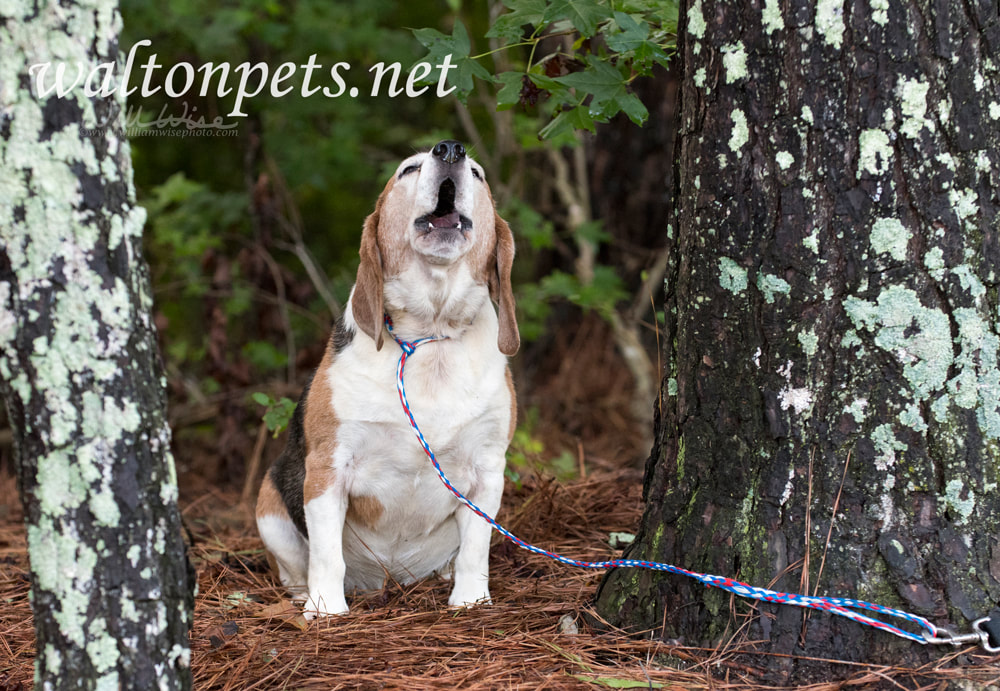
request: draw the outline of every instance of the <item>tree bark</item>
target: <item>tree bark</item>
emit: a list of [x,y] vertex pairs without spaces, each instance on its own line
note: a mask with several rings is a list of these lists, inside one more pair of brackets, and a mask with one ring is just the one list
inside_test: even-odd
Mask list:
[[[115,1],[103,0],[89,4],[6,3],[0,27],[5,58],[0,91],[0,230],[0,384],[13,425],[20,492],[25,507],[37,645],[36,680],[37,689],[182,689],[190,687],[188,634],[193,612],[193,576],[186,557],[166,415],[165,386],[151,318],[151,288],[141,244],[144,211],[136,206],[128,144],[122,132],[124,96],[86,96],[82,82],[64,97],[39,95],[29,66],[50,62],[49,79],[60,62],[71,80],[78,66],[87,72],[102,63],[117,63],[121,20]],[[123,72],[118,64],[114,84]]]
[[[1000,600],[1000,502],[996,499],[1000,458],[1000,342],[997,331],[1000,224],[1000,24],[997,3],[936,0],[690,1],[681,7],[682,104],[675,214],[668,232],[675,251],[667,277],[666,372],[656,413],[655,448],[646,466],[644,519],[629,557],[654,559],[782,590],[854,597],[910,611],[963,630]],[[612,623],[708,645],[727,640],[751,613],[747,636],[769,652],[877,662],[919,661],[941,654],[847,620],[789,607],[736,603],[734,619],[728,594],[672,576],[618,569],[607,576],[598,597],[598,611]],[[797,672],[789,658],[762,658],[785,675]]]

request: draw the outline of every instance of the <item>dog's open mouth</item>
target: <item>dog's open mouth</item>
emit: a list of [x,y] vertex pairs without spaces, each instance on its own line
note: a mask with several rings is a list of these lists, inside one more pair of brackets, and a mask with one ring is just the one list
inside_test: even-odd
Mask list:
[[455,207],[456,193],[455,182],[450,178],[446,178],[439,187],[437,204],[433,211],[416,219],[415,224],[416,229],[422,233],[427,233],[437,230],[460,230],[463,234],[471,230],[471,220],[459,213]]

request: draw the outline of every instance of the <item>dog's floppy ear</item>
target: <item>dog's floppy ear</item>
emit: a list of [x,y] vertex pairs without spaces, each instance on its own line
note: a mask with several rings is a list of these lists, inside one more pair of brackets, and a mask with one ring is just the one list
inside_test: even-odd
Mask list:
[[377,350],[383,346],[384,321],[382,256],[378,245],[377,233],[381,208],[381,199],[374,212],[367,217],[364,224],[359,253],[360,259],[355,286],[351,301],[354,320],[361,329],[375,341]]
[[498,346],[500,351],[506,355],[513,356],[519,348],[519,333],[516,320],[515,305],[511,281],[511,273],[515,251],[513,236],[509,225],[495,212],[496,256],[495,264],[490,273],[488,285],[491,298],[498,303],[499,325]]

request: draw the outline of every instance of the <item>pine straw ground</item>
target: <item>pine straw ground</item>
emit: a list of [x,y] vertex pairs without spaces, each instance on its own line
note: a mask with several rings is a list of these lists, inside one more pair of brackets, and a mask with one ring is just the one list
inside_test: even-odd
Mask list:
[[[493,544],[491,589],[495,604],[471,610],[447,610],[448,583],[434,580],[405,588],[392,584],[382,592],[351,599],[352,614],[307,625],[270,581],[259,541],[236,494],[209,493],[187,503],[184,514],[194,541],[191,553],[199,585],[192,641],[192,663],[197,691],[271,689],[588,689],[613,688],[719,689],[776,688],[755,666],[761,661],[747,641],[737,638],[714,650],[675,646],[653,640],[656,631],[640,637],[598,630],[586,622],[600,574],[573,570],[503,543]],[[608,532],[634,529],[641,509],[639,480],[634,472],[617,472],[561,485],[549,481],[508,494],[502,517],[511,529],[528,539],[581,558],[604,559],[615,554],[607,544]],[[0,506],[0,691],[31,689],[34,646],[28,596],[27,560],[19,513]],[[916,669],[849,664],[838,665],[840,679],[804,687],[813,690],[861,688],[945,689],[988,688],[1000,680],[1000,663],[968,649],[944,655],[932,666]],[[574,621],[579,633],[565,632],[560,621]]]

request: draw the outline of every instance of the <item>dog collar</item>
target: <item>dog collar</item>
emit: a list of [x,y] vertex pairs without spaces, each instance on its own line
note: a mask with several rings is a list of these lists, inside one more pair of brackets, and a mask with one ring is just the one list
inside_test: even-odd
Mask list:
[[395,334],[391,317],[386,313],[384,316],[384,322],[389,333],[392,338],[400,347],[406,355],[411,355],[418,346],[428,342],[444,340],[449,339],[449,336],[444,335],[424,337],[413,341],[407,341],[399,337]]

